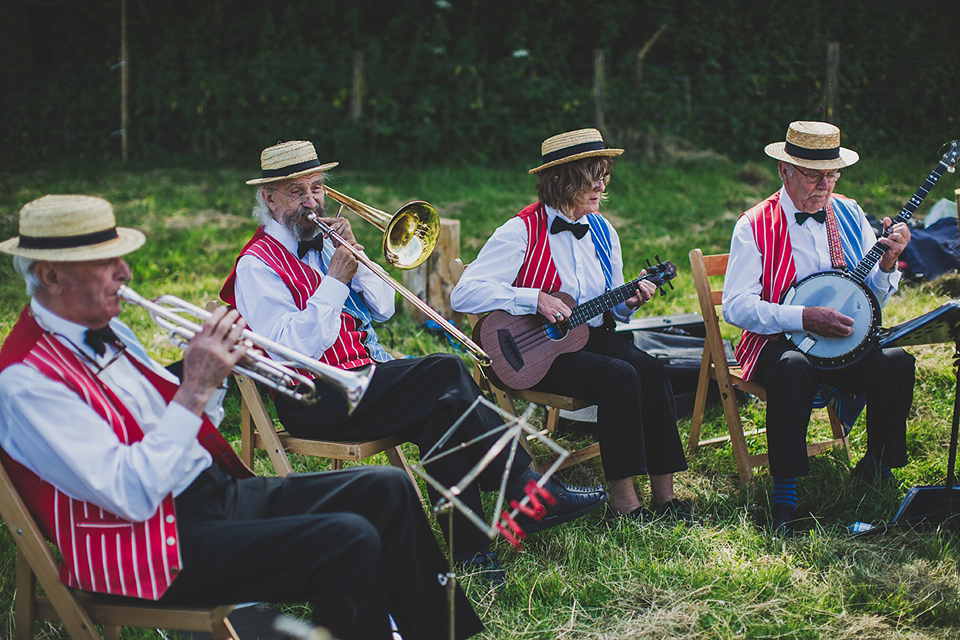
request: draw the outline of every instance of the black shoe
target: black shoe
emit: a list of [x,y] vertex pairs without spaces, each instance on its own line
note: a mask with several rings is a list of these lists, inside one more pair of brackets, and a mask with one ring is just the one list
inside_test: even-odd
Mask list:
[[773,505],[772,512],[772,531],[774,536],[786,539],[793,536],[796,518],[796,507],[791,505],[781,504]]
[[657,519],[658,516],[642,505],[628,513],[619,513],[612,507],[608,503],[605,512],[606,517],[610,519],[617,519],[621,518],[633,521],[642,524],[651,522]]
[[497,551],[481,551],[467,558],[455,561],[458,571],[462,572],[464,577],[474,575],[498,591],[502,590],[506,582],[506,573],[498,560]]
[[547,513],[541,520],[535,520],[523,514],[518,515],[516,522],[528,535],[577,518],[587,514],[604,505],[607,499],[606,490],[601,486],[590,487],[568,486],[555,478],[550,478],[543,488],[556,499],[556,504],[551,505],[541,499]]
[[676,498],[674,498],[663,504],[659,505],[651,504],[651,511],[655,517],[667,519],[686,524],[694,524],[695,522],[690,507],[687,503]]
[[892,473],[886,476],[882,475],[880,465],[875,458],[864,456],[850,472],[850,479],[871,485],[875,485],[883,483],[898,485],[899,481],[896,476]]

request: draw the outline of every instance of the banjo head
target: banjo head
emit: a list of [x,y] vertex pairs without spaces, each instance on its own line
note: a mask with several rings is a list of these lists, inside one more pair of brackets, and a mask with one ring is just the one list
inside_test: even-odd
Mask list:
[[788,290],[781,303],[792,305],[830,307],[854,319],[853,334],[843,338],[829,338],[805,331],[785,332],[786,337],[819,368],[838,368],[854,362],[867,352],[873,345],[872,340],[876,329],[881,323],[880,308],[874,295],[854,279],[840,272],[823,272],[806,277]]

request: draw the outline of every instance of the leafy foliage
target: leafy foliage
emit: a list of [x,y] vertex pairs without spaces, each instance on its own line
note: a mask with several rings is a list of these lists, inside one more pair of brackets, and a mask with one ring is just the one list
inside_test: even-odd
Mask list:
[[[605,54],[603,122],[608,142],[625,147],[646,161],[662,160],[664,140],[681,139],[695,149],[714,149],[740,158],[781,137],[792,119],[826,119],[826,59],[828,42],[840,43],[836,115],[852,148],[886,148],[900,153],[913,144],[938,144],[955,134],[959,85],[943,80],[952,77],[952,21],[944,19],[954,0],[930,0],[906,19],[896,0],[787,3],[744,3],[731,0],[622,0],[591,4],[571,0],[504,3],[463,0],[358,1],[320,0],[131,2],[127,23],[130,83],[129,149],[135,159],[184,154],[249,165],[260,149],[282,139],[311,139],[326,156],[358,166],[494,163],[532,158],[542,139],[560,131],[596,125],[594,49]],[[118,157],[120,0],[80,3],[64,0],[32,0],[6,9],[13,45],[0,51],[0,78],[8,89],[0,98],[5,117],[0,125],[0,162],[14,167],[63,159]],[[355,61],[362,59],[362,102],[352,105]],[[637,54],[663,24],[667,29],[645,56],[640,82]]]

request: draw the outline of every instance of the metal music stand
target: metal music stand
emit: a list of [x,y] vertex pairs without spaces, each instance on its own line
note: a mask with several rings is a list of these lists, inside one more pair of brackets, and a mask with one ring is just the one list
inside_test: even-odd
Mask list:
[[[890,526],[918,523],[924,521],[946,524],[960,533],[960,512],[956,511],[960,503],[960,486],[955,485],[955,469],[960,427],[960,350],[960,300],[953,300],[932,311],[879,333],[879,343],[880,347],[898,347],[949,342],[955,344],[954,371],[957,379],[955,395],[946,480],[943,486],[920,486],[912,488],[908,491]],[[870,533],[878,529],[874,529],[863,533]],[[879,527],[882,532],[887,527]]]

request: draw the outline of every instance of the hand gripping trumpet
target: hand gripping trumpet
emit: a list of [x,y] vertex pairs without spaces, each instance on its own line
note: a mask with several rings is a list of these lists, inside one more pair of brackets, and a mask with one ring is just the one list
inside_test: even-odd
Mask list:
[[[375,369],[375,365],[352,371],[342,370],[304,355],[265,338],[249,330],[243,330],[242,337],[248,349],[245,357],[234,367],[234,371],[247,376],[295,400],[308,404],[314,404],[318,398],[317,389],[313,379],[301,372],[306,370],[334,386],[346,399],[350,413],[359,404],[369,384]],[[145,308],[154,322],[169,333],[170,341],[182,349],[203,327],[185,316],[191,316],[205,322],[211,313],[172,295],[164,295],[152,301],[141,296],[125,284],[118,290],[118,297],[122,300]],[[262,351],[269,351],[275,358],[268,357]]]

